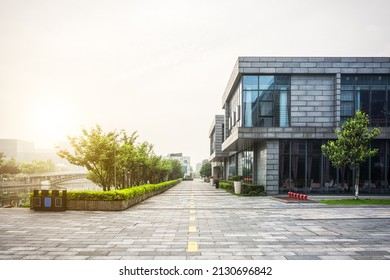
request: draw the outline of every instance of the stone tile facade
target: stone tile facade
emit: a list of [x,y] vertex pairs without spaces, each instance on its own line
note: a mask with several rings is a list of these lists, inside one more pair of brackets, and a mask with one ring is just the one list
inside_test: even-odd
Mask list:
[[[277,194],[279,186],[278,176],[279,164],[279,141],[285,139],[334,139],[334,130],[340,126],[341,86],[341,79],[343,74],[361,74],[390,75],[390,57],[239,57],[235,65],[222,98],[222,107],[225,111],[225,116],[220,116],[220,121],[224,118],[224,132],[216,135],[224,135],[222,145],[218,142],[215,147],[221,147],[220,152],[225,152],[224,156],[214,153],[209,160],[223,162],[224,177],[229,178],[229,169],[233,168],[240,169],[241,154],[245,150],[249,148],[253,150],[253,179],[254,183],[265,185],[268,194]],[[243,97],[236,91],[243,75],[280,75],[286,75],[290,76],[289,115],[289,125],[285,127],[244,127],[242,120]],[[390,127],[383,127],[379,139],[390,139]],[[236,113],[238,121],[229,125],[229,116]],[[236,174],[240,175],[239,169]]]

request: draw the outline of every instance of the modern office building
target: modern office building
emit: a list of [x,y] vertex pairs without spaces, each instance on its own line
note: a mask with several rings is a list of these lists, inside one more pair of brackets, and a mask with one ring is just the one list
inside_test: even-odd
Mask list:
[[379,149],[378,154],[370,159],[361,168],[360,189],[361,193],[390,193],[389,185],[390,181],[390,57],[239,57],[235,65],[222,98],[222,107],[225,111],[222,124],[218,115],[210,130],[210,160],[215,166],[220,165],[222,171],[220,177],[226,179],[234,175],[242,175],[246,182],[264,185],[268,194],[274,195],[292,190],[304,193],[344,193],[353,192],[354,171],[347,167],[339,169],[334,169],[328,159],[323,156],[320,146],[335,138],[334,131],[358,110],[368,113],[371,119],[371,126],[381,127],[382,133],[373,141],[372,146]]

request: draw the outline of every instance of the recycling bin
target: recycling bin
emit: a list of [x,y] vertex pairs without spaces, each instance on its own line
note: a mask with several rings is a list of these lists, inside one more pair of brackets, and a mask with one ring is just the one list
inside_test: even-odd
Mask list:
[[34,190],[33,199],[32,201],[33,205],[33,209],[36,211],[66,211],[67,199],[67,191],[65,190]]

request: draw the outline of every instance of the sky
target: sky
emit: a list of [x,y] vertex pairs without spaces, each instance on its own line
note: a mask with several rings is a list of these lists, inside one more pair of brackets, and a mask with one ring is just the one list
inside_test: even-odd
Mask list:
[[37,148],[50,148],[72,136],[80,135],[83,128],[89,129],[98,124],[106,131],[120,130],[137,131],[140,141],[152,142],[156,154],[181,153],[191,157],[191,166],[209,157],[209,130],[215,114],[222,114],[222,96],[238,56],[390,56],[390,0],[321,0],[166,0],[162,1],[142,0],[0,0],[0,138],[19,139],[34,142]]

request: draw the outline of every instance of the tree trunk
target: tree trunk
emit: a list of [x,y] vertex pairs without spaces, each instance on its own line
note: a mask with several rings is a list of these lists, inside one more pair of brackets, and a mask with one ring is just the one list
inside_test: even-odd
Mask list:
[[361,165],[357,164],[355,166],[355,197],[356,201],[359,197],[359,186],[360,170],[360,166]]

